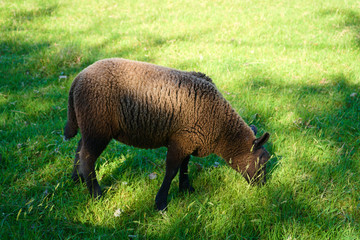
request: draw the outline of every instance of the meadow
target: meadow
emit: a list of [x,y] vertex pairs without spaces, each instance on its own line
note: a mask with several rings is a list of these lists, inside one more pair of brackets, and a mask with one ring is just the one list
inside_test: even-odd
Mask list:
[[[274,0],[158,1],[35,0],[0,0],[0,239],[292,239],[360,239],[360,3],[356,0]],[[154,198],[164,176],[166,148],[148,150],[131,147],[112,141],[97,162],[96,171],[105,196],[97,201],[92,200],[85,185],[73,183],[70,177],[78,136],[67,143],[62,140],[63,130],[66,121],[67,97],[72,80],[85,67],[101,58],[118,57],[149,62],[183,70],[203,72],[210,76],[224,96],[248,124],[256,124],[260,134],[268,131],[271,135],[266,147],[272,156],[268,166],[268,181],[264,187],[251,187],[240,174],[231,169],[222,159],[214,155],[204,158],[192,158],[189,165],[191,181],[196,191],[191,194],[178,192],[178,178],[174,179],[169,195],[167,212],[162,214],[155,210]]]

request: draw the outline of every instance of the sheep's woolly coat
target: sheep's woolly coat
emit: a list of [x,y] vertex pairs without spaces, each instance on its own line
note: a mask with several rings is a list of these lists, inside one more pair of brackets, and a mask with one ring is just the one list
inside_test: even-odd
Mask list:
[[171,138],[179,137],[183,141],[187,141],[192,155],[205,156],[211,153],[215,153],[224,157],[237,155],[236,151],[249,150],[255,138],[254,133],[234,110],[217,89],[209,77],[202,73],[181,71],[152,64],[122,59],[114,58],[99,61],[84,69],[75,79],[71,87],[69,98],[68,123],[65,129],[65,136],[71,139],[76,133],[79,126],[83,137],[116,139],[123,143],[143,148],[155,148],[168,145]]
[[253,131],[233,109],[216,88],[211,79],[204,74],[196,72],[186,72],[146,63],[114,58],[99,61],[83,70],[74,80],[69,93],[68,121],[65,127],[65,138],[69,139],[75,135],[80,127],[82,137],[77,147],[72,178],[77,181],[80,177],[85,180],[90,193],[95,197],[101,196],[101,190],[96,178],[95,167],[96,161],[111,139],[116,139],[123,143],[143,148],[156,148],[165,145],[168,149],[166,160],[166,173],[162,184],[156,196],[155,200],[158,210],[164,210],[167,205],[167,197],[171,182],[179,170],[179,190],[184,191],[194,191],[188,180],[188,166],[190,155],[205,156],[214,153],[224,158],[232,168],[242,173],[250,183],[254,180],[264,182],[265,168],[263,167],[270,156],[262,146],[269,139],[269,134],[265,133],[262,137],[256,139]]

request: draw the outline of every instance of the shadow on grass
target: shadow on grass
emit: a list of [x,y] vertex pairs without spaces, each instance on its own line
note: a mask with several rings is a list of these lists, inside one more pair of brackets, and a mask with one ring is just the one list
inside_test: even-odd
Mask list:
[[344,32],[345,31],[350,29],[353,35],[354,43],[355,46],[359,49],[360,49],[360,16],[359,12],[357,12],[351,9],[341,9],[335,8],[331,9],[325,9],[320,11],[319,14],[320,16],[325,17],[330,16],[334,16],[338,15],[338,16],[342,17],[342,21],[339,24],[340,28],[344,28]]

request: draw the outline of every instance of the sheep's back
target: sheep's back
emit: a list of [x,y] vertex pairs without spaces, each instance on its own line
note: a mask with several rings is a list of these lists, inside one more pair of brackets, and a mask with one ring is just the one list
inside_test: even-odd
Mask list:
[[218,124],[219,116],[218,110],[224,100],[212,82],[207,79],[203,79],[189,73],[146,63],[132,61],[121,59],[108,59],[97,62],[84,70],[81,85],[86,85],[83,98],[91,99],[93,109],[91,110],[92,118],[99,119],[100,123],[92,124],[101,126],[108,131],[110,136],[124,143],[138,147],[153,148],[167,145],[170,138],[176,134],[187,133],[195,138],[193,141],[205,144],[206,138],[210,138]]

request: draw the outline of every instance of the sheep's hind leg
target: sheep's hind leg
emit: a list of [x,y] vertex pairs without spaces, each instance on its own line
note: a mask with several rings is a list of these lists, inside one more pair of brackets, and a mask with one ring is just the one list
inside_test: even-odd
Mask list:
[[106,140],[108,141],[93,139],[86,139],[82,138],[82,144],[79,156],[80,158],[78,169],[80,176],[85,179],[86,184],[88,188],[90,195],[96,198],[101,197],[101,191],[100,187],[96,178],[95,167],[95,163],[97,159],[110,141]]
[[179,190],[182,192],[187,191],[191,193],[195,191],[193,187],[190,184],[188,174],[188,165],[190,157],[191,156],[187,156],[183,161],[180,167],[179,184]]
[[80,139],[78,143],[78,146],[76,150],[76,154],[75,156],[74,163],[73,172],[71,177],[75,183],[77,183],[79,182],[79,178],[82,178],[81,180],[84,181],[84,180],[81,175],[78,170],[79,164],[79,155],[81,150],[82,144],[82,139]]

